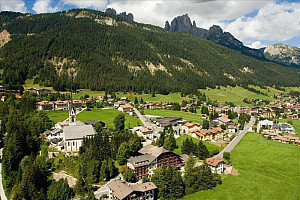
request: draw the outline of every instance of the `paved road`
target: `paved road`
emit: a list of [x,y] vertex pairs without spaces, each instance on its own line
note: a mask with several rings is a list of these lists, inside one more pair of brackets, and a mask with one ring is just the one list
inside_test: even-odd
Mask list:
[[143,127],[155,129],[156,127],[150,120],[145,117],[135,108],[133,108],[133,109],[135,113],[139,118],[143,124],[145,126]]
[[226,152],[230,152],[242,138],[250,129],[253,125],[255,121],[255,118],[253,117],[251,117],[251,119],[248,125],[246,125],[242,131],[239,131],[239,132],[233,140],[218,154],[215,156],[213,157],[218,158],[223,158],[223,153]]
[[7,200],[6,196],[5,195],[2,183],[2,177],[1,172],[2,166],[0,162],[0,194],[1,200]]

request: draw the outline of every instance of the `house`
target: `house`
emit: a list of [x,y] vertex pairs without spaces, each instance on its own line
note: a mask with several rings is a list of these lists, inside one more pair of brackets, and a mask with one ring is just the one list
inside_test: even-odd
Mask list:
[[129,104],[125,104],[127,105],[120,105],[120,107],[118,109],[119,111],[129,113],[127,114],[133,115],[133,107]]
[[104,97],[103,99],[103,96],[97,96],[96,99],[96,101],[103,101]]
[[223,159],[221,158],[216,158],[210,157],[212,158],[208,158],[207,157],[206,162],[211,169],[212,173],[222,174],[223,173],[225,168],[224,167],[224,163],[225,163]]
[[75,106],[75,109],[80,108],[82,108],[83,103],[82,100],[78,100],[74,99],[73,101],[72,99],[72,104],[74,108]]
[[53,110],[54,108],[54,103],[50,101],[51,102],[47,101],[40,101],[42,102],[37,102],[37,110]]
[[127,97],[121,97],[120,100],[126,103],[127,102],[128,104],[129,100]]
[[151,200],[156,200],[157,198],[157,187],[153,184],[155,183],[149,182],[143,183],[129,184],[124,181],[116,179],[113,179],[107,183],[107,187],[109,188],[109,199],[116,200],[140,200],[144,199]]
[[182,132],[187,133],[191,131],[193,129],[201,128],[201,125],[198,123],[194,123],[188,122],[184,124],[183,124],[181,128],[182,130]]
[[54,104],[55,104],[54,109],[57,110],[68,110],[69,108],[69,101],[65,101],[57,100],[59,101],[55,101]]
[[154,138],[153,134],[153,130],[149,128],[143,127],[138,127],[140,128],[136,129],[136,132],[137,134],[145,139],[148,139],[153,140]]
[[50,94],[51,92],[51,90],[43,88],[41,89],[36,90],[36,93],[39,94]]
[[195,129],[191,131],[192,135],[192,137],[196,138],[200,140],[207,140],[209,141],[222,139],[223,140],[225,136],[224,130],[222,128],[218,127],[211,127],[213,128],[205,129]]
[[179,170],[182,165],[182,161],[180,156],[161,147],[155,146],[150,144],[150,145],[145,146],[137,152],[141,155],[132,157],[127,160],[127,167],[132,170],[133,170],[138,180],[139,180],[146,176],[151,176],[154,174],[154,170],[159,167],[163,167],[174,166]]
[[273,138],[277,136],[278,136],[278,134],[273,132],[265,131],[263,133],[264,138],[265,137],[269,137]]
[[237,128],[235,124],[234,123],[230,123],[227,128],[229,133],[236,133],[237,132]]
[[214,120],[219,123],[217,124],[219,125],[226,125],[230,122],[232,121],[227,117],[221,116],[223,117],[220,117]]
[[118,101],[114,103],[114,107],[117,108],[118,108],[122,105],[124,105],[126,104],[122,101]]

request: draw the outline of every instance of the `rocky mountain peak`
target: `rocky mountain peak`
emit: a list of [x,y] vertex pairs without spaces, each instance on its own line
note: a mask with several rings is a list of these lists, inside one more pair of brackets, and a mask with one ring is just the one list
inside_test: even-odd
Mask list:
[[128,14],[125,12],[123,12],[119,14],[117,14],[116,10],[112,8],[107,8],[105,11],[106,14],[109,15],[114,16],[118,16],[128,21],[134,21],[134,17],[132,13],[128,13]]
[[238,51],[246,55],[254,57],[263,60],[265,60],[264,54],[260,51],[256,49],[252,49],[244,46],[242,42],[238,40],[228,32],[224,32],[220,26],[216,25],[214,25],[207,30],[202,28],[197,27],[195,21],[193,21],[193,25],[187,13],[186,15],[179,16],[173,19],[170,26],[169,22],[166,22],[165,29],[166,31],[171,32],[188,32],[198,37],[213,41],[214,42],[221,45]]
[[287,45],[279,43],[279,44],[268,45],[264,50],[264,53],[267,58],[274,61],[286,64],[286,65],[290,65],[298,67],[300,67],[300,48],[294,47]]

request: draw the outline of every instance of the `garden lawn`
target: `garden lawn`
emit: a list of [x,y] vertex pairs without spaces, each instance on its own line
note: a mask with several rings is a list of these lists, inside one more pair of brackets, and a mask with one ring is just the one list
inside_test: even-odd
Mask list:
[[183,199],[235,199],[276,199],[280,200],[285,199],[299,199],[300,195],[300,147],[292,144],[283,144],[268,140],[261,135],[256,133],[247,133],[234,149],[231,153],[231,158],[233,166],[237,169],[240,175],[236,176],[227,175],[223,180],[223,183],[212,190],[198,192],[190,195],[186,195]]
[[[144,112],[145,115],[152,115],[164,117],[180,117],[185,120],[188,120],[194,122],[198,122],[198,123],[203,121],[205,119],[202,119],[200,114],[197,114],[189,112],[178,111],[162,109],[148,110],[145,109]],[[199,110],[198,112],[200,113]]]
[[54,123],[58,122],[63,121],[68,118],[69,114],[68,110],[63,110],[65,111],[45,111],[48,115],[49,119],[53,121]]
[[[188,139],[187,138],[191,139],[195,142],[199,142],[199,140],[188,135],[184,135],[180,136],[180,137],[176,139],[176,143],[178,147],[178,148],[174,150],[174,153],[181,155],[181,146],[184,140]],[[206,146],[210,153],[214,152],[218,150],[219,151],[221,151],[223,148],[215,144],[205,141],[202,142],[206,145]]]
[[[105,109],[101,109],[93,108],[89,111],[85,110],[79,113],[76,118],[78,120],[84,122],[88,120],[99,120],[105,122],[107,127],[112,128],[114,128],[114,124],[113,121],[116,116],[122,112],[112,108]],[[126,114],[125,115],[125,126],[126,128],[132,127],[139,126],[137,125],[142,125],[141,121],[136,117],[130,116]]]

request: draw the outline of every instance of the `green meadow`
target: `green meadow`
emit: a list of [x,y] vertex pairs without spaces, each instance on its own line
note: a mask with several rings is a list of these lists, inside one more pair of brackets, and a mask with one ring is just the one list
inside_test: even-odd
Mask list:
[[68,118],[69,114],[68,110],[63,110],[65,111],[45,111],[48,115],[49,119],[53,121],[54,123],[63,121]]
[[[209,99],[218,101],[218,103],[222,103],[223,105],[227,100],[227,102],[231,102],[237,105],[245,106],[250,104],[243,103],[243,99],[246,98],[251,98],[255,99],[268,100],[270,101],[277,100],[273,97],[275,93],[275,89],[271,91],[274,91],[274,94],[271,94],[267,96],[260,94],[255,93],[243,88],[239,86],[233,87],[229,87],[231,86],[225,87],[221,86],[220,89],[212,89],[208,88],[204,90],[199,91],[204,92]],[[279,90],[278,93],[282,93]]]
[[[116,116],[121,113],[121,112],[115,109],[110,108],[108,109],[100,109],[94,108],[89,111],[85,110],[78,114],[76,118],[78,120],[84,122],[88,120],[99,120],[105,122],[107,127],[112,128],[114,128],[114,125],[113,121]],[[125,126],[126,128],[142,125],[141,121],[136,117],[135,117],[125,114]]]
[[[178,148],[174,150],[174,153],[181,155],[181,146],[184,140],[188,139],[187,138],[191,139],[195,142],[199,142],[199,140],[188,135],[184,135],[180,136],[180,137],[176,139],[176,143],[178,147]],[[206,146],[210,153],[217,151],[217,150],[220,151],[223,149],[222,147],[218,145],[207,141],[203,141],[203,142]]]
[[[203,121],[204,119],[201,118],[201,114],[188,112],[178,111],[162,109],[146,110],[145,108],[144,113],[146,115],[151,115],[165,117],[180,117],[184,119],[184,120],[188,120],[194,122],[198,122],[198,123]],[[199,110],[198,112],[200,113]]]
[[231,153],[231,160],[234,168],[238,170],[239,176],[234,176],[228,175],[223,178],[223,183],[212,190],[202,191],[192,194],[184,196],[184,200],[205,199],[274,199],[278,200],[287,199],[299,199],[300,195],[300,152],[300,147],[292,144],[288,144],[278,143],[267,139],[256,133],[247,133],[244,137]]

